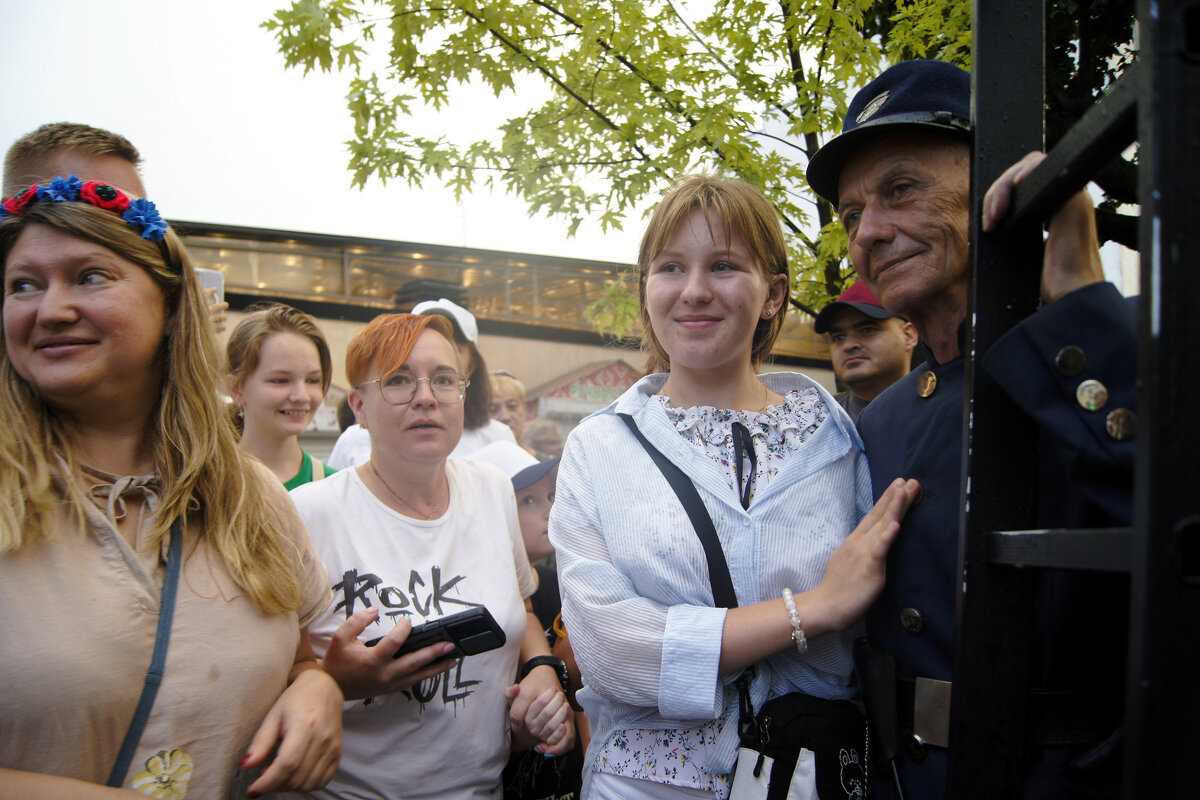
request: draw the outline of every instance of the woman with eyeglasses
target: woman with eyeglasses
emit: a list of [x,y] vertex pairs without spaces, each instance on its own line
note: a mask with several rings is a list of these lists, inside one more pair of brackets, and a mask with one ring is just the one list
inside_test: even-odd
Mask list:
[[465,458],[487,445],[497,441],[518,441],[511,427],[491,416],[492,394],[488,367],[479,348],[478,324],[474,315],[465,308],[445,298],[434,301],[423,301],[413,307],[412,313],[425,316],[438,315],[450,320],[453,331],[453,339],[462,364],[462,372],[470,380],[463,404],[463,434],[452,455],[457,458]]
[[[346,361],[350,405],[371,438],[371,459],[364,464],[294,490],[292,496],[331,575],[335,602],[312,626],[314,646],[346,695],[343,759],[333,780],[319,797],[468,798],[493,796],[511,747],[535,747],[550,757],[569,752],[575,734],[558,669],[528,600],[535,587],[521,535],[512,483],[502,471],[488,464],[449,457],[463,433],[463,398],[468,386],[449,320],[439,315],[388,314],[376,318],[349,343]],[[505,633],[504,645],[454,661],[452,644],[437,643],[401,655],[413,626],[479,606],[487,609]]]

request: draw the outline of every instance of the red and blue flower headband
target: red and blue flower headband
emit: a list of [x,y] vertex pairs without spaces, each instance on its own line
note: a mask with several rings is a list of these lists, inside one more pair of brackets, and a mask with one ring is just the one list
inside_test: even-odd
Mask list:
[[40,202],[84,202],[119,216],[143,238],[162,243],[168,225],[159,214],[154,203],[144,199],[132,199],[122,191],[108,184],[96,181],[82,181],[73,174],[68,177],[57,176],[47,184],[31,186],[24,191],[0,203],[0,220],[13,216],[19,216],[32,206]]

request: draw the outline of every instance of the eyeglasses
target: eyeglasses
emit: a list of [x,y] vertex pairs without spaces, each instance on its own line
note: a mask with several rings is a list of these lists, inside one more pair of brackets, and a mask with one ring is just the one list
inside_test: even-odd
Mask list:
[[466,388],[470,385],[470,381],[453,372],[438,373],[428,378],[415,378],[408,373],[397,372],[379,379],[363,382],[359,387],[374,383],[378,384],[384,400],[393,405],[401,405],[409,403],[413,400],[420,382],[427,382],[436,400],[441,403],[454,404],[462,402]]

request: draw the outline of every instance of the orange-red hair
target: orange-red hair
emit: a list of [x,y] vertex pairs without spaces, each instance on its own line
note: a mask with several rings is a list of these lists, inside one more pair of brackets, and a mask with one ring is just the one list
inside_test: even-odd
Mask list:
[[350,386],[357,387],[368,378],[370,366],[374,360],[379,376],[388,375],[400,369],[408,359],[421,333],[427,328],[437,331],[450,343],[457,357],[457,350],[454,346],[453,326],[448,318],[438,315],[416,315],[404,313],[378,315],[352,339],[347,348],[346,361],[346,371]]

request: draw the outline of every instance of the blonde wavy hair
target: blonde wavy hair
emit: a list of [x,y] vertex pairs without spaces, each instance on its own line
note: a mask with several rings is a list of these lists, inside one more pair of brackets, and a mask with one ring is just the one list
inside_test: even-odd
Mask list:
[[[162,353],[164,378],[157,407],[151,421],[155,468],[162,485],[161,508],[150,532],[149,547],[157,546],[176,518],[200,517],[202,535],[223,560],[232,577],[264,613],[297,610],[301,600],[295,548],[278,533],[286,522],[247,456],[239,450],[234,429],[218,393],[224,366],[212,329],[203,293],[186,250],[172,230],[161,243],[141,238],[117,215],[82,202],[42,202],[0,222],[0,268],[4,267],[20,233],[35,223],[102,246],[145,269],[164,294],[168,312],[168,330]],[[0,417],[8,421],[0,435],[0,553],[17,551],[47,538],[51,520],[64,501],[81,530],[85,524],[82,495],[54,484],[62,463],[72,475],[81,468],[73,447],[71,422],[44,403],[29,383],[13,369],[5,342],[0,352]]]
[[[654,332],[646,304],[646,284],[652,262],[659,256],[677,227],[697,208],[703,212],[711,229],[720,226],[727,242],[735,231],[740,234],[768,284],[781,274],[791,286],[785,239],[777,212],[758,188],[742,180],[705,174],[684,175],[676,180],[653,211],[639,249],[638,266],[639,319],[644,333],[641,349],[648,355],[648,372],[669,371],[670,358]],[[778,314],[757,323],[752,340],[751,363],[756,370],[767,357],[784,324],[786,304]]]

